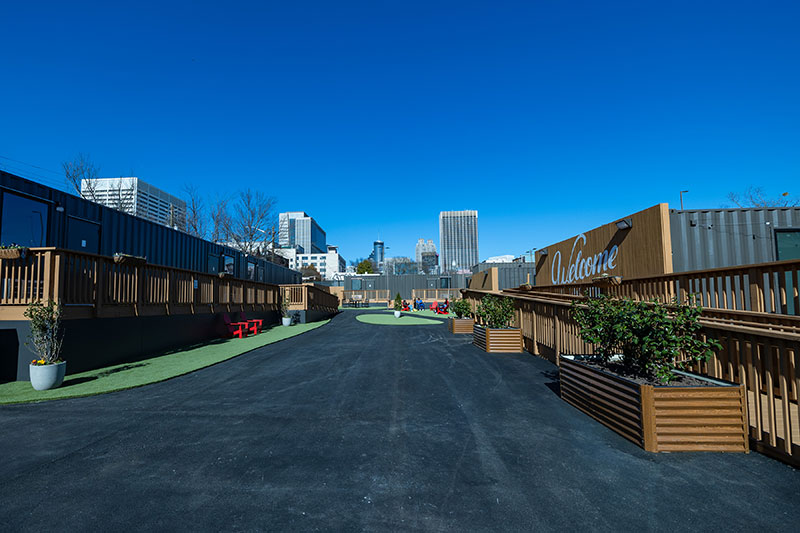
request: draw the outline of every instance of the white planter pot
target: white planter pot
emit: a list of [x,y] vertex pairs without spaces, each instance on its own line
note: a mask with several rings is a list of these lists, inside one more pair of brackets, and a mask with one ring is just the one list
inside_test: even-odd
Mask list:
[[282,325],[285,326],[290,326],[292,321],[292,318],[290,317],[282,317]]
[[399,311],[394,311],[394,314],[395,318],[400,318],[401,314],[401,312]]
[[66,361],[60,363],[45,365],[29,365],[30,380],[31,384],[35,390],[47,390],[59,387],[62,383],[65,376],[66,366]]

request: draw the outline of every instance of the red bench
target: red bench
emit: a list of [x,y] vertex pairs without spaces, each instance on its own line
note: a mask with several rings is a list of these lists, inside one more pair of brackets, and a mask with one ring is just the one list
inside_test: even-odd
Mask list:
[[230,338],[234,337],[243,338],[248,335],[248,330],[251,329],[248,322],[233,322],[227,313],[223,313],[223,319],[226,325],[228,332],[228,337]]

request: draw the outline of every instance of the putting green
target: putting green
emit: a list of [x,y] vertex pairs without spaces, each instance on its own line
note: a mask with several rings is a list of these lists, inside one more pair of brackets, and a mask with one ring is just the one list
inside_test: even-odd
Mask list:
[[156,357],[136,362],[121,364],[67,376],[60,388],[44,391],[35,391],[27,380],[0,384],[0,404],[22,403],[87,396],[122,390],[147,385],[189,373],[235,357],[260,347],[304,333],[328,323],[329,320],[304,324],[299,324],[289,327],[275,326],[255,336],[238,339],[225,339]]
[[400,318],[395,318],[393,314],[383,313],[373,313],[357,315],[355,318],[361,322],[369,324],[380,325],[404,326],[417,325],[441,325],[443,321],[425,318],[408,313],[403,313]]

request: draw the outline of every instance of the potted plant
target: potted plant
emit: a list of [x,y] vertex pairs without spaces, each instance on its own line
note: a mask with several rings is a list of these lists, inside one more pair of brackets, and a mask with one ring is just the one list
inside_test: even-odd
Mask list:
[[9,245],[0,245],[0,259],[6,259],[10,260],[19,259],[25,259],[28,251],[28,248],[24,246],[13,243]]
[[668,305],[657,302],[639,302],[602,296],[573,303],[572,313],[584,341],[595,345],[595,354],[582,356],[561,356],[559,363],[561,398],[648,451],[749,451],[746,391],[743,386],[687,372],[693,364],[707,360],[720,346],[716,340],[703,338],[699,319],[702,309],[692,300],[682,303],[675,300]]
[[147,261],[146,257],[136,256],[128,254],[118,252],[113,255],[113,259],[116,264],[128,265],[136,267],[145,265]]
[[395,297],[393,305],[394,309],[394,314],[395,318],[400,318],[401,314],[402,306],[402,299],[400,293],[398,292]]
[[61,306],[50,299],[46,305],[36,302],[29,305],[23,314],[30,322],[30,332],[29,339],[33,349],[38,358],[31,361],[29,366],[30,380],[34,390],[45,390],[56,388],[62,384],[66,369],[66,362],[60,359],[63,336],[61,330]]
[[515,315],[511,298],[492,295],[487,295],[482,298],[481,302],[477,307],[475,315],[480,318],[483,324],[474,323],[473,328],[473,343],[487,352],[496,353],[519,353],[523,351],[523,343],[521,329],[510,327]]
[[458,299],[452,303],[451,308],[456,316],[457,317],[448,319],[448,327],[450,332],[454,334],[473,333],[474,319],[470,316],[471,312],[471,307],[469,302],[465,299]]
[[292,322],[292,317],[289,309],[290,303],[290,299],[287,297],[282,300],[280,310],[281,308],[282,322],[282,326],[290,326]]

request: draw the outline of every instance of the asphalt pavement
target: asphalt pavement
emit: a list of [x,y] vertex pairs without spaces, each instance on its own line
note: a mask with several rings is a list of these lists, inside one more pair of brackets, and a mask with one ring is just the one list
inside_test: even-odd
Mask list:
[[445,325],[396,327],[365,324],[353,318],[362,311],[345,311],[321,328],[176,379],[127,391],[79,399],[0,407],[0,528],[4,531],[174,530],[183,531],[255,530],[398,531],[712,531],[797,531],[800,520],[800,471],[759,454],[648,454],[558,398],[556,367],[532,355],[488,355],[471,345],[471,335],[451,336]]

